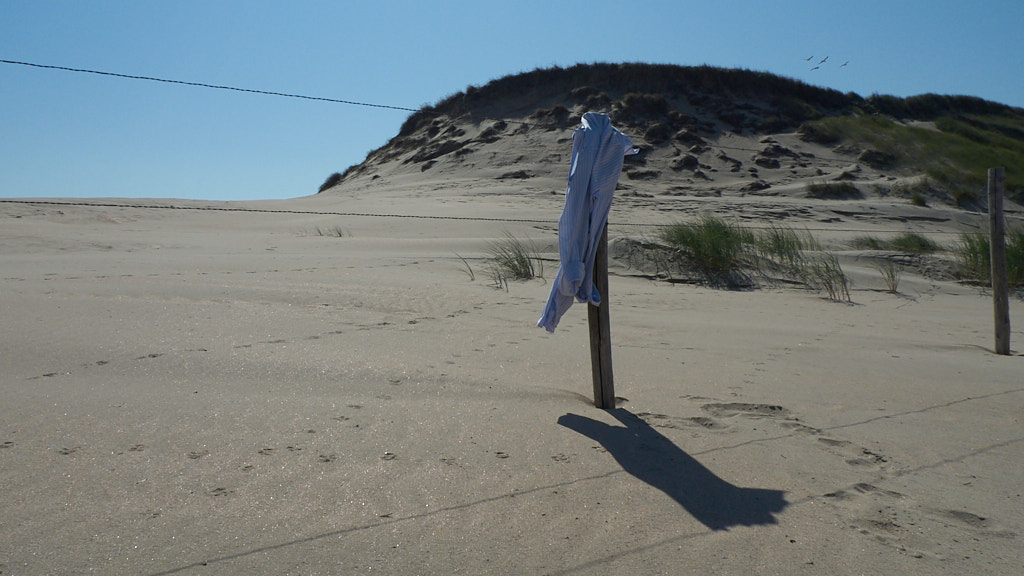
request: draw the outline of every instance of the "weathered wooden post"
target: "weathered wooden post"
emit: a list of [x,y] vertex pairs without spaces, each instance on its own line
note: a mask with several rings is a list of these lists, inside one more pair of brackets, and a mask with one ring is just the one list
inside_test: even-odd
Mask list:
[[995,336],[995,353],[1007,356],[1010,352],[1010,328],[1007,273],[1006,268],[1005,233],[1005,223],[1003,205],[1003,188],[1005,172],[1003,167],[988,169],[988,198],[990,229],[990,256],[992,289],[994,304]]
[[602,409],[615,409],[615,400],[611,354],[610,321],[609,313],[610,301],[608,289],[608,227],[606,222],[596,251],[593,276],[594,285],[601,297],[601,306],[588,305],[588,315],[595,407]]

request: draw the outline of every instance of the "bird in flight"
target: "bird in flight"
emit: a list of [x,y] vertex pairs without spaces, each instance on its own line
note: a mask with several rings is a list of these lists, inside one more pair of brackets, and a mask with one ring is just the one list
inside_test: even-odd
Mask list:
[[809,61],[813,59],[814,56],[813,55],[805,59],[805,61]]
[[827,61],[829,57],[827,56],[826,55],[819,63],[819,65],[826,62]]
[[845,67],[850,62],[848,61],[847,61],[843,63],[840,67]]
[[811,71],[820,69],[820,66],[816,66],[810,69]]

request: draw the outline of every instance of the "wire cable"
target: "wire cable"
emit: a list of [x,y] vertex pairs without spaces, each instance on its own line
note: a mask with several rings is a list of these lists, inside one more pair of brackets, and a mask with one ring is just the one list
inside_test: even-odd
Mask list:
[[145,76],[130,75],[96,70],[74,68],[0,59],[0,63],[12,64],[38,68],[59,70],[132,79],[184,85],[224,90],[277,96],[309,100],[330,102],[358,106],[413,112],[420,112],[420,109],[389,105],[303,95],[226,86]]
[[[240,92],[276,96],[357,106],[403,111],[443,117],[443,113],[425,109],[330,98],[235,87],[146,76],[132,75],[103,71],[33,63],[28,62],[0,59],[0,63],[18,65],[43,69],[49,69],[107,76],[129,79],[150,81]],[[518,120],[489,117],[483,116],[483,120],[503,121],[509,123],[537,127],[536,123]],[[460,118],[471,114],[467,113],[455,118]]]

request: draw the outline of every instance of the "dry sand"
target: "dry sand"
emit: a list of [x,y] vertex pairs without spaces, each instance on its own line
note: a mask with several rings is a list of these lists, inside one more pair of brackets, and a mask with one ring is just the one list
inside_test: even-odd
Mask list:
[[[886,293],[872,263],[842,254],[854,283],[851,305],[796,288],[730,291],[656,281],[613,261],[610,298],[617,411],[593,408],[585,307],[574,306],[553,336],[535,326],[550,287],[542,280],[512,283],[507,292],[489,287],[483,256],[504,230],[538,241],[554,259],[555,227],[549,224],[1,203],[0,216],[0,575],[66,574],[1017,574],[1024,565],[1024,365],[1020,354],[993,355],[992,302],[980,289],[908,273],[897,295]],[[368,212],[556,221],[561,208],[559,181],[423,181],[410,178],[380,189],[236,206],[305,211]],[[887,204],[830,221],[826,210],[803,212],[782,196],[748,208],[752,217],[780,209],[818,226],[891,228],[903,209]],[[611,237],[648,233],[619,223],[665,222],[666,214],[627,197],[616,200]],[[1011,301],[1014,349],[1024,340],[1024,303]],[[738,198],[691,198],[686,211],[713,205],[734,210]],[[953,220],[921,223],[935,233],[957,229]],[[316,227],[342,229],[341,238],[315,235]],[[216,203],[176,201],[176,205],[224,207]],[[457,254],[477,273],[473,282]]]

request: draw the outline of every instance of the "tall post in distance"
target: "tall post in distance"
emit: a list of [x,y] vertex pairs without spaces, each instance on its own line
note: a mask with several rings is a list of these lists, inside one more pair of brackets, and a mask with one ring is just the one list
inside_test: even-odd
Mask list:
[[601,297],[601,306],[588,305],[588,315],[595,407],[602,409],[615,409],[615,400],[611,354],[610,321],[609,309],[610,303],[608,288],[608,252],[607,247],[608,227],[606,222],[596,251],[593,276],[594,285]]
[[1007,356],[1010,352],[1010,327],[1005,242],[1005,223],[1003,205],[1003,188],[1005,172],[1003,167],[988,169],[988,198],[990,229],[990,256],[992,289],[994,305],[995,335],[995,353]]

